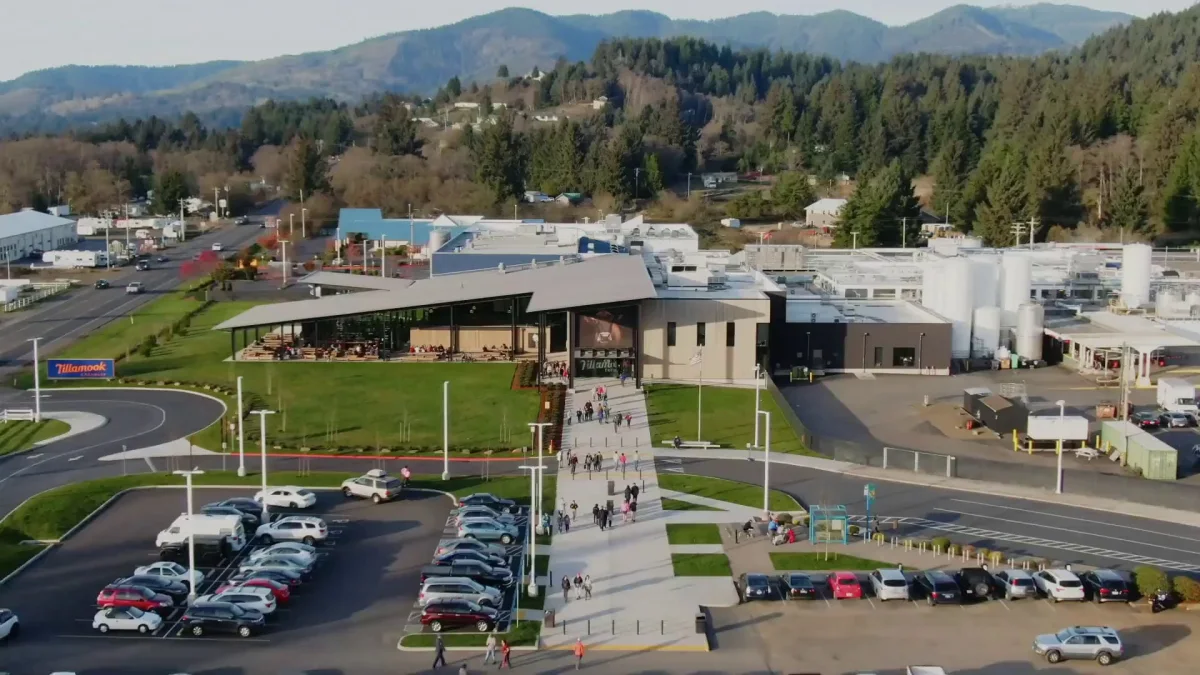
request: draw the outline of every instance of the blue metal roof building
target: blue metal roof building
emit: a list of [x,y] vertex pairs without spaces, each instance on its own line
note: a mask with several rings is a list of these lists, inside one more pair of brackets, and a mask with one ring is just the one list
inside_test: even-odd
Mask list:
[[374,240],[385,238],[390,241],[401,241],[408,242],[412,237],[414,245],[423,246],[428,244],[430,234],[435,228],[431,219],[384,219],[381,209],[355,208],[344,208],[340,211],[338,225],[342,237],[348,237],[360,233],[365,239]]

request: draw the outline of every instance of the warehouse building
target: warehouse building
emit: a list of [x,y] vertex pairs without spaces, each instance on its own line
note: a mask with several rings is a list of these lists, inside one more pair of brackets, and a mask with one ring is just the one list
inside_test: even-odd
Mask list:
[[40,256],[43,252],[74,245],[78,240],[75,221],[69,219],[27,209],[22,211],[0,216],[0,258],[12,261],[31,256]]

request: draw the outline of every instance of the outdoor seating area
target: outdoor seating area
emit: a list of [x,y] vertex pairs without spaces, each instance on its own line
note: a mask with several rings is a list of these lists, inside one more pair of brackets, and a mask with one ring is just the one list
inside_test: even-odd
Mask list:
[[386,351],[382,349],[379,340],[337,341],[323,346],[301,345],[296,335],[292,334],[269,333],[241,351],[238,361],[377,361],[387,358]]

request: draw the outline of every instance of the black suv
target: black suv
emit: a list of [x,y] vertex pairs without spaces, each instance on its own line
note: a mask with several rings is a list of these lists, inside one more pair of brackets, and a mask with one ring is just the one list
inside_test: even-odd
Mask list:
[[169,596],[176,605],[189,596],[189,590],[186,584],[169,578],[155,575],[136,575],[116,580],[111,585],[126,585],[141,586],[149,589],[155,593]]
[[515,513],[519,510],[515,501],[497,497],[493,495],[485,493],[477,493],[462,498],[459,502],[459,507],[480,505],[487,506],[498,512],[505,513]]
[[996,581],[989,571],[984,567],[968,567],[962,569],[955,575],[960,589],[963,594],[964,599],[979,600],[989,599],[996,593],[997,585]]
[[250,498],[236,497],[217,502],[207,504],[201,508],[216,507],[233,507],[245,513],[251,514],[261,521],[263,508],[261,504]]
[[233,633],[243,637],[248,637],[261,632],[265,626],[264,616],[258,611],[247,609],[231,603],[204,603],[194,605],[186,611],[181,620],[185,631],[195,636],[201,636],[208,632],[218,632]]
[[922,573],[913,578],[919,593],[925,597],[930,606],[945,603],[958,604],[962,603],[962,593],[955,579],[945,572],[935,570]]
[[1132,600],[1131,590],[1129,585],[1121,575],[1114,571],[1106,569],[1098,569],[1078,575],[1084,586],[1086,597],[1097,603],[1102,603],[1111,601],[1124,602]]
[[757,599],[770,599],[773,595],[773,586],[770,578],[765,574],[742,574],[739,578],[737,585],[742,602],[746,602]]

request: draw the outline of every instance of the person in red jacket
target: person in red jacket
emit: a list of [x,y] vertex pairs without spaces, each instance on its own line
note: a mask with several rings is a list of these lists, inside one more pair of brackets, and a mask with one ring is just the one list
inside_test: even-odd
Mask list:
[[501,642],[501,649],[502,659],[499,667],[502,668],[506,667],[511,669],[511,647],[505,638]]
[[580,638],[577,638],[573,652],[576,659],[576,664],[575,669],[579,671],[581,662],[586,650]]

